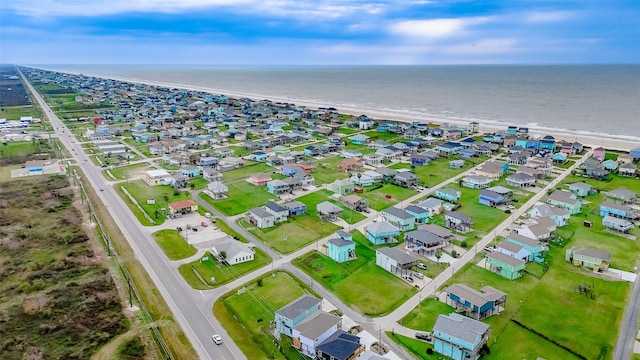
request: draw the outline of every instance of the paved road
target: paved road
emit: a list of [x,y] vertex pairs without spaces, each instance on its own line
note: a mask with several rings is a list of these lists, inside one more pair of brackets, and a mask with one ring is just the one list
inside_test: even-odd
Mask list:
[[621,322],[618,338],[614,352],[613,359],[616,360],[626,360],[631,359],[634,352],[634,345],[636,340],[638,328],[638,318],[640,311],[640,279],[636,278],[629,301],[628,301],[623,318]]
[[83,171],[87,179],[94,188],[104,188],[98,194],[133,249],[136,257],[142,264],[165,300],[201,359],[247,359],[233,342],[228,341],[219,346],[215,345],[210,338],[213,333],[220,333],[225,339],[229,339],[219,322],[212,316],[210,303],[201,293],[190,288],[181,277],[164,254],[131,213],[126,205],[113,188],[109,186],[98,168],[91,161],[82,162],[88,159],[80,144],[74,143],[75,139],[59,118],[54,113],[24,76],[24,81],[31,91],[54,128],[60,140],[72,153],[79,166]]

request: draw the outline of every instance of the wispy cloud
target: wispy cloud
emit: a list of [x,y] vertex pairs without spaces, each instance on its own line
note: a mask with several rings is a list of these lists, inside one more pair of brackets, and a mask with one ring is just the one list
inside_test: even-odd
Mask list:
[[579,14],[575,11],[537,11],[526,14],[523,18],[525,22],[530,23],[542,23],[557,22],[566,21],[576,17]]
[[391,24],[389,28],[391,32],[400,35],[421,38],[436,39],[457,36],[468,30],[471,26],[487,22],[488,17],[469,17],[467,18],[447,18],[423,20],[404,20]]

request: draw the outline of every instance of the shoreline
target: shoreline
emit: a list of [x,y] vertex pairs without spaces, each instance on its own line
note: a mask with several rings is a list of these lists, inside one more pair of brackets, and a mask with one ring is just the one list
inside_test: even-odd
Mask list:
[[[537,125],[522,125],[521,127],[528,127],[530,135],[538,135],[542,136],[549,135],[554,136],[556,141],[563,140],[573,142],[577,141],[588,147],[603,147],[610,150],[629,151],[634,148],[640,146],[640,140],[626,139],[619,137],[632,137],[628,135],[600,134],[583,131],[574,131],[566,129],[552,128]],[[373,119],[406,122],[418,121],[439,124],[447,123],[464,126],[475,120],[479,125],[479,134],[504,130],[509,124],[502,124],[492,123],[478,119],[463,119],[445,116],[429,115],[411,115],[345,106],[336,106],[338,113],[357,116],[364,114]],[[109,76],[94,74],[43,69],[49,71],[78,75],[82,75],[105,79],[109,79],[138,84],[206,92],[219,95],[223,94],[236,98],[248,98],[255,100],[268,99],[273,102],[285,102],[306,106],[311,108],[328,107],[333,105],[304,100],[281,98],[256,94],[238,93],[215,88],[138,79]]]

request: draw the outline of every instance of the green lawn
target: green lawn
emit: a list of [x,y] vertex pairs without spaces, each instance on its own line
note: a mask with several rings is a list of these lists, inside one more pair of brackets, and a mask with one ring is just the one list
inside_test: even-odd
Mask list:
[[259,287],[257,280],[244,285],[245,292],[239,295],[236,288],[215,302],[213,309],[214,316],[218,319],[229,335],[248,359],[297,359],[302,357],[298,352],[292,349],[289,338],[283,337],[280,344],[280,351],[272,335],[274,328],[271,322],[274,318],[274,312],[290,302],[307,293],[314,294],[309,288],[287,273],[278,271],[273,277],[268,275],[260,279],[262,285]]
[[181,236],[177,230],[169,229],[161,230],[154,233],[152,235],[155,240],[170,260],[178,260],[190,257],[197,253],[197,249],[191,245]]
[[317,216],[316,205],[324,201],[328,201],[342,208],[343,210],[342,219],[349,224],[354,224],[365,219],[366,217],[360,213],[344,206],[342,202],[337,201],[330,197],[334,193],[328,190],[320,190],[298,198],[297,201],[304,203],[307,207],[306,213],[317,220],[320,224],[320,220]]
[[[154,219],[157,225],[161,224],[165,221],[168,210],[168,206],[170,203],[182,200],[191,199],[191,193],[188,191],[180,191],[176,194],[171,186],[167,185],[162,185],[150,186],[143,180],[135,180],[129,182],[116,185],[117,189],[121,186],[125,188],[136,200],[146,213]],[[126,203],[131,203],[127,195],[122,195]],[[146,200],[155,200],[155,204],[148,204]],[[136,208],[133,204],[129,208]],[[163,199],[167,196],[168,200]]]
[[332,291],[344,302],[367,316],[381,316],[391,311],[408,299],[416,292],[415,288],[399,278],[389,273],[375,264],[375,247],[358,232],[354,232],[354,240],[356,244],[356,260],[339,264],[327,256],[316,251],[309,252],[291,262],[303,270],[326,288]]
[[349,135],[353,134],[358,132],[360,130],[345,128],[341,128],[336,131],[339,133]]
[[[465,165],[460,169],[453,169],[449,168],[449,161],[457,159],[455,156],[450,158],[440,158],[432,162],[428,165],[422,166],[415,166],[413,171],[421,180],[425,186],[432,187],[457,175],[471,168],[481,162],[482,162],[488,159],[485,157],[477,158],[472,162],[465,158]],[[389,166],[389,168],[394,169],[411,169],[412,164],[404,163],[397,163]]]
[[340,179],[344,179],[348,177],[348,174],[345,172],[339,172],[337,165],[343,158],[336,156],[315,161],[315,168],[311,174],[312,174],[314,178],[317,185],[328,184],[332,183],[336,180]]
[[28,106],[6,106],[0,107],[0,118],[5,118],[10,121],[13,120],[19,120],[23,116],[31,116],[35,118],[41,118],[42,114],[39,108],[35,106],[30,105]]
[[437,300],[433,297],[430,297],[422,301],[422,302],[400,321],[401,324],[410,328],[427,332],[431,331],[439,314],[447,314],[454,312],[454,308],[442,302]]
[[[261,249],[255,248],[255,252],[253,261],[232,265],[221,264],[208,252],[201,259],[185,264],[179,266],[179,271],[190,286],[196,289],[202,290],[217,287],[225,284],[264,266],[270,262],[270,259]],[[198,272],[207,283],[207,285],[203,284],[201,280],[195,275],[194,269]],[[211,282],[211,277],[215,278],[215,282]],[[201,260],[207,257],[207,260]]]
[[226,215],[231,216],[243,213],[252,208],[261,206],[276,198],[275,196],[267,192],[266,186],[256,186],[243,180],[227,184],[229,191],[228,198],[218,200],[214,200],[206,194],[201,194],[202,199]]
[[433,349],[433,345],[423,341],[397,334],[389,333],[385,333],[394,341],[402,346],[406,350],[417,358],[425,360],[441,360],[443,356],[434,352],[432,355],[428,355],[426,352],[429,347]]
[[[149,164],[145,163],[136,164],[118,167],[109,170],[112,175],[118,180],[123,179],[129,178],[140,174],[145,170],[150,168]],[[106,175],[109,180],[112,177]]]
[[250,177],[253,173],[264,173],[271,174],[277,171],[274,167],[269,166],[265,163],[256,163],[248,161],[245,162],[251,164],[240,168],[223,172],[223,178],[225,183],[241,179]]
[[35,139],[32,141],[19,141],[3,142],[0,146],[0,157],[7,158],[15,156],[23,156],[33,154],[38,152],[36,141]]
[[323,238],[340,229],[340,227],[332,223],[321,221],[317,216],[306,214],[301,215],[268,229],[261,229],[251,226],[243,220],[239,220],[241,225],[248,228],[251,233],[272,248],[282,254],[287,254],[295,251],[311,243],[316,240]]
[[[405,188],[391,184],[385,184],[380,188],[370,191],[366,187],[364,193],[358,195],[368,200],[372,209],[380,211],[400,203],[405,200],[418,193],[416,190]],[[386,198],[386,195],[391,195],[391,199]]]
[[491,360],[513,360],[515,354],[518,359],[532,359],[543,358],[547,360],[573,360],[579,358],[562,348],[543,338],[538,335],[523,328],[510,321],[502,333],[499,340],[495,344],[491,346],[491,354],[485,358]]
[[377,131],[378,130],[371,130],[373,131],[369,131],[362,133],[365,135],[370,137],[370,142],[373,142],[379,140],[384,140],[392,144],[398,141],[400,141],[404,140],[404,138],[398,134],[394,134],[386,132],[382,133]]
[[196,190],[207,188],[206,187],[209,183],[209,181],[200,176],[198,177],[192,178],[188,181],[190,189],[191,187]]

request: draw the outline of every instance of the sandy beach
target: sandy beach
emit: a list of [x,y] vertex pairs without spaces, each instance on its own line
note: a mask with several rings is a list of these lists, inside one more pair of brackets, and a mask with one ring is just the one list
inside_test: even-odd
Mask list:
[[[640,146],[640,142],[628,138],[640,136],[640,131],[627,136],[606,134],[606,135],[584,132],[575,132],[564,130],[532,126],[528,126],[530,135],[542,137],[548,135],[554,136],[557,141],[562,140],[573,142],[577,141],[589,147],[602,147],[612,150],[627,151]],[[419,121],[427,123],[438,124],[447,123],[465,126],[471,121],[442,116],[403,116],[396,113],[388,113],[358,108],[341,107],[337,107],[338,112],[357,116],[364,114],[373,119],[407,122]],[[225,90],[206,87],[201,87],[181,84],[157,82],[130,78],[106,77],[96,74],[85,74],[84,75],[111,79],[119,81],[173,88],[179,88],[188,90],[208,92],[214,94],[224,94],[230,97],[241,98],[249,98],[257,100],[264,99],[254,94],[246,94],[230,92]],[[270,101],[293,103],[313,108],[333,106],[330,104],[321,104],[302,100],[272,97],[267,97]],[[506,129],[505,125],[488,124],[477,120],[480,125],[480,133],[493,132]]]

